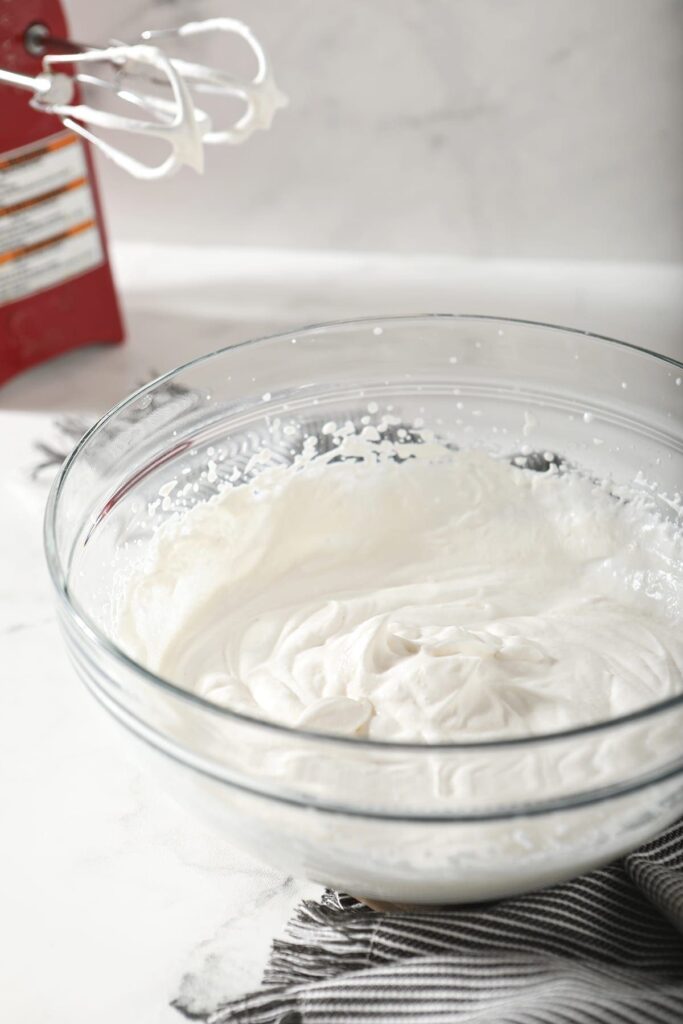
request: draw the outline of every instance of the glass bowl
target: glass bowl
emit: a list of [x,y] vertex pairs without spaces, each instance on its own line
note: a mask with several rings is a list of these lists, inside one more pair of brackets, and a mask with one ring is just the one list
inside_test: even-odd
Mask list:
[[543,736],[435,745],[367,741],[301,731],[229,711],[156,676],[130,658],[113,640],[116,572],[136,562],[161,524],[213,495],[228,479],[238,486],[249,478],[250,460],[265,440],[286,464],[301,450],[305,433],[321,437],[324,421],[379,416],[389,411],[408,427],[429,428],[453,446],[483,448],[543,471],[551,461],[566,461],[602,478],[650,490],[663,515],[676,516],[675,502],[666,500],[680,488],[683,447],[681,364],[615,340],[547,325],[487,317],[434,315],[328,324],[235,345],[191,362],[136,392],[93,426],[66,462],[51,492],[46,513],[46,552],[68,650],[82,679],[168,793],[208,819],[222,834],[286,871],[372,901],[419,904],[479,901],[537,888],[594,868],[640,845],[683,813],[683,695],[610,721]]

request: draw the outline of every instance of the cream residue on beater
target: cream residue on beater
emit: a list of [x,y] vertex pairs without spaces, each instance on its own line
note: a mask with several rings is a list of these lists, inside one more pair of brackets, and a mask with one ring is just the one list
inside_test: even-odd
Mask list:
[[479,451],[452,451],[425,435],[393,444],[370,424],[359,431],[330,425],[338,446],[316,458],[313,438],[292,466],[271,466],[267,450],[253,461],[258,473],[249,483],[228,488],[158,530],[143,565],[125,582],[117,631],[119,643],[151,670],[215,702],[253,716],[313,730],[382,739],[431,742],[546,733],[615,717],[683,690],[683,638],[680,631],[683,558],[680,534],[636,501],[625,501],[576,472],[533,472]]

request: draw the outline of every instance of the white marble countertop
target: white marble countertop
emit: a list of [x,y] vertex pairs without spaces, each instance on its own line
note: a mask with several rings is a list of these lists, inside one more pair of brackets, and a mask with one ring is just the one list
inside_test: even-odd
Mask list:
[[40,460],[35,443],[61,440],[53,427],[57,415],[98,413],[154,373],[231,341],[313,321],[374,313],[445,311],[493,313],[557,322],[616,336],[681,358],[683,351],[683,268],[677,266],[460,262],[456,260],[222,250],[162,250],[147,246],[122,246],[114,253],[130,336],[126,346],[86,348],[23,375],[0,389],[0,568],[0,822],[0,984],[3,1018],[10,1024],[86,1024],[172,1024],[181,1020],[172,1000],[198,1011],[256,985],[270,944],[300,896],[317,888],[259,865],[169,803],[136,767],[121,760],[101,712],[77,681],[60,643],[42,551],[41,521],[50,473],[32,479],[31,471]]

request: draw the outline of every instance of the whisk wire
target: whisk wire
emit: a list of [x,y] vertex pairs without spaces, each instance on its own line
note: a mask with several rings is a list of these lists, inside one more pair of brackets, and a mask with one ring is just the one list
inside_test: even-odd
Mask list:
[[[203,170],[203,145],[242,143],[256,130],[269,128],[274,114],[288,103],[274,81],[266,51],[249,27],[236,19],[223,17],[188,23],[173,29],[148,30],[141,34],[140,41],[130,44],[115,40],[103,48],[53,36],[45,25],[29,25],[24,35],[26,50],[42,59],[42,72],[34,77],[0,69],[0,81],[32,92],[31,105],[60,119],[64,125],[92,143],[119,166],[139,178],[153,179],[168,175],[182,165]],[[219,33],[235,35],[246,42],[256,61],[255,75],[244,81],[219,68],[167,55],[162,47],[172,40]],[[169,155],[159,163],[145,163],[116,146],[91,129],[104,129],[159,138],[170,146]],[[216,126],[208,112],[195,102],[195,97],[223,97],[241,100],[245,109],[227,126]],[[138,111],[135,117],[102,109],[97,99],[107,92]],[[108,65],[112,70],[111,80],[96,71],[96,65]],[[73,102],[77,86],[85,98]],[[139,111],[148,115],[147,119],[140,118]]]

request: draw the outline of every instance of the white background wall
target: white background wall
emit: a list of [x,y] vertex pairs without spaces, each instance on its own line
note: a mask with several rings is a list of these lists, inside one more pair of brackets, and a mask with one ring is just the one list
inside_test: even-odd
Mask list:
[[110,227],[115,238],[269,246],[449,253],[466,256],[672,261],[683,259],[683,2],[679,0],[165,0],[67,0],[73,35],[88,40],[114,36],[130,39],[141,29],[224,13],[247,19],[268,45],[280,83],[292,101],[268,134],[259,134],[242,148],[211,150],[203,179],[188,171],[160,184],[138,183],[109,165],[101,167]]

